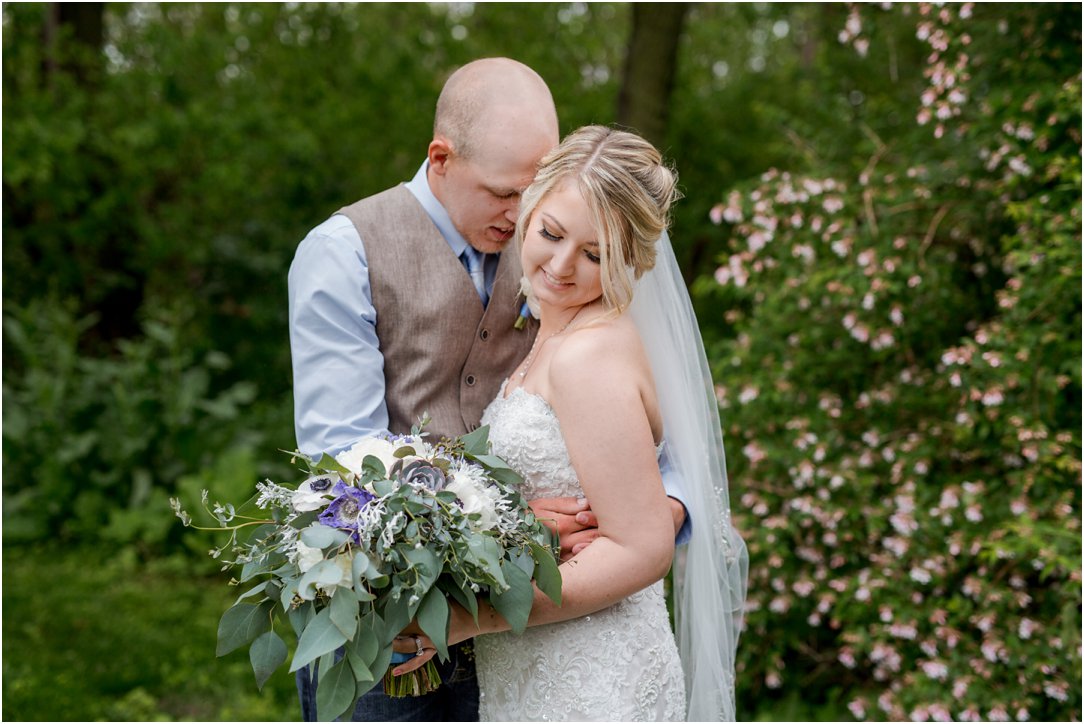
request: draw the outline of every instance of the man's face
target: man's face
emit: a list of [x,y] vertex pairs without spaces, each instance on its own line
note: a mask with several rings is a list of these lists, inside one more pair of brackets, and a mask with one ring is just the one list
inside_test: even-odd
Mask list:
[[451,153],[445,163],[440,199],[455,226],[471,246],[484,253],[496,253],[502,251],[513,237],[521,193],[533,180],[538,161],[550,147],[539,142],[533,149],[523,145],[514,147],[506,146],[481,150],[468,159]]

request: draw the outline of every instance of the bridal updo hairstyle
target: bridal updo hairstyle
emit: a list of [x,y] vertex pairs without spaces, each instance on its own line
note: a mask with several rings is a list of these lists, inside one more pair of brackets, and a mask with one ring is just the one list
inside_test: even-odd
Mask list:
[[[541,160],[534,181],[523,193],[516,231],[516,243],[522,244],[531,217],[543,197],[569,180],[576,183],[592,215],[591,221],[599,236],[602,295],[605,306],[612,312],[620,313],[631,303],[634,281],[655,266],[656,242],[668,225],[670,205],[678,198],[675,172],[668,167],[657,149],[638,135],[602,126],[586,126],[570,134],[552,151]],[[524,293],[530,298],[529,286],[524,282]]]

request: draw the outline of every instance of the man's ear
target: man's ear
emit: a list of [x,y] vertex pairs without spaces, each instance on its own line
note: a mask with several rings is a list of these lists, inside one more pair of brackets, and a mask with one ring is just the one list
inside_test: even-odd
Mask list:
[[441,135],[436,135],[428,146],[428,160],[430,168],[433,172],[439,175],[443,175],[446,173],[447,165],[453,154],[453,149],[449,140],[445,137]]

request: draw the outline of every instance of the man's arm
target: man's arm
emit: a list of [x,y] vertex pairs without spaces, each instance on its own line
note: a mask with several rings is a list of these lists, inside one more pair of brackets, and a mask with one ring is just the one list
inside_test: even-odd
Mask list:
[[353,224],[345,217],[337,214],[312,230],[299,246],[289,272],[289,326],[293,373],[295,429],[299,451],[309,456],[341,451],[363,436],[387,428],[388,420],[384,394],[383,359],[376,334],[376,314],[372,304],[365,250]]

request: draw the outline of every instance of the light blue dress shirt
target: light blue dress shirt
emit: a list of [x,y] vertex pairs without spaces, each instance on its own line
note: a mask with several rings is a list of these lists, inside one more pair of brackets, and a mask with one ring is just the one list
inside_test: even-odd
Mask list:
[[[335,214],[309,232],[298,247],[288,275],[289,323],[293,373],[295,432],[299,451],[311,457],[343,451],[362,438],[388,429],[382,354],[376,332],[377,314],[373,304],[365,249],[356,227],[346,216]],[[458,258],[468,245],[428,186],[426,160],[406,187],[422,206]],[[683,502],[680,477],[668,467],[665,454],[660,462],[667,494]],[[497,255],[486,255],[486,289],[492,290],[498,260]],[[676,542],[684,543],[692,532],[689,514]]]

